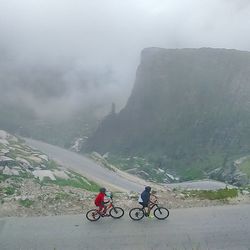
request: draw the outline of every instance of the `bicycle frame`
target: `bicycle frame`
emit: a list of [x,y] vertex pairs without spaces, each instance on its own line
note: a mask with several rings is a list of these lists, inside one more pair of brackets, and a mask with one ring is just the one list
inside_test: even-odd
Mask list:
[[[113,208],[113,201],[111,198],[109,201],[108,207],[107,205],[105,214],[107,214],[108,210],[111,210],[109,209]],[[96,209],[96,213],[102,216],[104,215],[98,210],[100,209]]]
[[129,217],[133,220],[137,221],[142,219],[144,216],[149,217],[151,217],[150,214],[151,211],[155,217],[160,220],[162,220],[166,219],[169,215],[169,210],[166,208],[158,204],[158,200],[157,197],[154,199],[150,199],[148,206],[144,207],[142,204],[142,208],[136,207],[130,209],[129,213]]
[[[154,207],[158,208],[158,201],[156,198],[155,202],[151,202],[151,200],[148,207],[149,210],[148,213],[150,213],[150,212]],[[147,213],[145,209],[145,207],[143,207],[143,210],[145,216]]]

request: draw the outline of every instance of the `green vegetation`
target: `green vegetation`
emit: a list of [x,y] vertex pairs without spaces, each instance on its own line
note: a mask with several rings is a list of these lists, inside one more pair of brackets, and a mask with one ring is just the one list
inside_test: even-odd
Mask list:
[[250,180],[250,159],[249,158],[243,162],[240,166],[240,170],[244,173],[247,174],[247,175]]
[[[18,176],[8,176],[10,179],[16,183],[22,183],[23,179],[24,178],[26,177]],[[25,174],[24,176],[26,176]]]
[[29,208],[32,204],[33,206],[34,201],[33,201],[29,199],[24,199],[26,200],[19,200],[19,204],[23,206]]
[[193,168],[188,168],[179,170],[178,172],[182,178],[181,177],[181,181],[187,181],[197,179],[203,179],[205,177],[204,172],[200,169],[196,167],[191,167]]
[[0,173],[0,183],[4,181],[9,178],[10,178],[10,176],[4,175]]
[[19,172],[19,176],[21,177],[18,177],[19,179],[22,178],[26,179],[31,178],[33,178],[33,175],[31,173],[25,172]]
[[133,171],[137,172],[142,177],[146,179],[149,179],[153,181],[159,182],[163,182],[163,181],[166,176],[153,167],[156,165],[142,157],[124,157],[112,154],[109,154],[107,161],[116,167],[122,170],[129,171],[127,172]]
[[41,185],[52,184],[53,184],[61,186],[69,186],[77,188],[79,188],[90,191],[96,192],[101,188],[95,182],[91,181],[86,178],[81,176],[81,175],[76,173],[72,171],[70,171],[71,173],[70,175],[70,179],[66,179],[58,178],[56,180],[52,180],[49,178],[44,178],[43,181],[39,182]]
[[59,178],[55,181],[50,181],[53,183],[60,186],[72,186],[72,187],[84,189],[90,191],[96,192],[98,191],[100,187],[96,184],[93,182],[87,181],[83,178],[79,178],[69,179],[68,180],[64,179],[59,179]]
[[233,198],[238,196],[238,190],[236,189],[230,189],[226,188],[224,189],[220,189],[215,191],[207,190],[195,190],[182,192],[185,194],[191,196],[196,197],[200,199],[218,200],[225,200],[229,198]]
[[60,169],[60,167],[55,161],[51,160],[49,160],[46,164],[47,169],[51,169],[49,170],[56,169]]
[[139,167],[144,166],[149,164],[144,158],[138,157],[124,157],[111,154],[109,154],[108,161],[112,164],[121,169],[126,170],[130,169],[136,166]]
[[15,188],[10,186],[8,187],[3,188],[3,192],[8,195],[13,195],[15,192]]
[[142,171],[146,172],[148,175],[148,177],[144,176],[146,178],[158,182],[163,182],[167,175],[157,170],[160,168],[164,170],[168,173],[174,173],[174,175],[180,177],[180,181],[186,181],[198,179],[202,179],[207,177],[206,172],[208,172],[223,165],[224,156],[217,153],[206,157],[204,161],[199,160],[191,162],[186,164],[182,163],[182,165],[179,160],[171,161],[171,165],[167,170],[166,167],[168,164],[166,160],[162,159],[159,163],[151,154],[150,160],[146,155],[146,158],[140,157],[126,157],[119,155],[111,154],[111,152],[108,156],[107,161],[118,168],[127,171],[131,170],[136,169],[137,172]]
[[67,199],[70,195],[64,192],[60,192],[55,195],[55,200],[62,200]]

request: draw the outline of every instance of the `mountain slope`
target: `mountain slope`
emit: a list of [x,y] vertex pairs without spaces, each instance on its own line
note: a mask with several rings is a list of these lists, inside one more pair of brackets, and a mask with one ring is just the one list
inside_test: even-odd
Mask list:
[[138,68],[134,87],[126,106],[119,114],[111,113],[101,124],[96,132],[88,141],[87,150],[94,150],[101,153],[110,152],[122,155],[138,155],[143,156],[165,169],[169,169],[185,178],[196,178],[208,176],[209,172],[214,169],[226,167],[232,163],[235,158],[249,153],[250,145],[250,53],[242,51],[206,48],[196,49],[171,49],[150,48],[142,50],[141,62]]

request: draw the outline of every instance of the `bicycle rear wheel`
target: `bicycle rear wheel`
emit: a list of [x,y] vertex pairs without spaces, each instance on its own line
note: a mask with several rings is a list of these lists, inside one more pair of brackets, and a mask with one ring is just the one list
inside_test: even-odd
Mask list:
[[163,207],[159,207],[154,210],[154,215],[157,219],[162,220],[166,219],[169,215],[169,210],[166,208]]
[[129,211],[129,215],[132,220],[137,220],[135,221],[141,220],[144,216],[144,210],[141,208],[134,208]]
[[98,221],[96,220],[100,219],[101,216],[100,215],[96,210],[97,209],[93,209],[89,210],[86,214],[86,218],[90,221]]
[[117,219],[121,218],[124,214],[124,210],[122,208],[118,207],[113,207],[110,211],[109,213],[111,217]]

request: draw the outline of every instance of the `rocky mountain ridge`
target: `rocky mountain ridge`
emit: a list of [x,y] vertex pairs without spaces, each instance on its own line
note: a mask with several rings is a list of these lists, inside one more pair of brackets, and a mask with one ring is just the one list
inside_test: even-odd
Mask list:
[[[96,151],[102,154],[107,152],[124,157],[131,156],[143,157],[152,162],[154,167],[163,169],[180,176],[182,180],[209,178],[211,172],[217,169],[223,172],[233,166],[236,160],[250,154],[250,112],[250,53],[243,51],[207,48],[195,49],[171,49],[150,48],[142,50],[141,62],[137,70],[135,83],[130,97],[125,108],[118,113],[111,113],[104,119],[95,133],[88,139],[87,150]],[[220,178],[213,173],[213,178]]]

